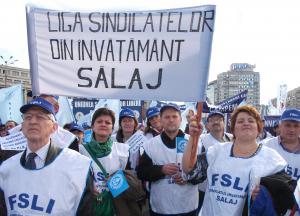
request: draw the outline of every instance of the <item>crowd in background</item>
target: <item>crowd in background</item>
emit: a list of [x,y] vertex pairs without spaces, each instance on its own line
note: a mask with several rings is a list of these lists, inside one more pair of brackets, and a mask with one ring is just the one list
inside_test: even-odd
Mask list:
[[[57,97],[50,95],[40,95],[19,109],[23,114],[24,122],[19,125],[12,120],[0,125],[0,136],[3,137],[21,130],[28,141],[28,146],[24,152],[16,151],[0,150],[0,186],[1,190],[0,215],[24,213],[30,215],[37,211],[65,215],[208,215],[247,215],[249,211],[253,215],[299,215],[299,194],[295,188],[300,177],[300,111],[296,109],[286,109],[270,133],[264,129],[264,120],[254,107],[248,105],[239,107],[231,115],[230,131],[225,131],[225,114],[216,110],[208,114],[204,125],[198,122],[194,110],[189,110],[186,115],[187,123],[184,131],[180,129],[182,120],[180,108],[175,104],[166,104],[162,108],[150,107],[146,112],[146,124],[140,128],[135,112],[128,108],[122,109],[117,120],[114,112],[109,108],[100,108],[95,111],[90,125],[80,125],[75,122],[71,122],[59,128],[54,118],[59,109]],[[113,198],[107,182],[119,169],[123,171],[130,187],[120,195]],[[138,131],[142,131],[147,141],[136,151],[132,151],[127,141]],[[29,189],[38,193],[44,208],[27,204],[32,201]],[[10,185],[9,181],[14,182],[16,177],[32,178],[34,184],[24,183],[17,187]],[[53,195],[57,199],[50,199],[52,194],[43,186],[35,186],[51,175],[51,171],[56,173],[48,180],[50,189],[56,191]],[[186,144],[184,151],[179,154],[178,145],[183,139]],[[254,185],[250,185],[249,174],[259,179]],[[32,153],[38,153],[33,160],[26,158]],[[30,160],[35,165],[28,169],[26,163]],[[27,170],[41,172],[39,177]],[[67,195],[62,195],[59,190],[66,190]],[[69,178],[77,178],[71,184]],[[11,168],[16,170],[13,176]],[[21,181],[30,182],[30,178]],[[284,189],[284,182],[289,184]],[[119,130],[113,132],[117,125]],[[34,135],[34,130],[40,131]],[[21,160],[21,166],[16,160]],[[57,182],[51,178],[58,178]],[[283,197],[278,195],[281,191]],[[58,161],[62,161],[61,167]]]

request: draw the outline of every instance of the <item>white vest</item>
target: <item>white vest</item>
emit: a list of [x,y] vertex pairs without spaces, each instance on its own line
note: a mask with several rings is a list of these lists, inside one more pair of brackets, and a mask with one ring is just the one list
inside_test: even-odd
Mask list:
[[263,177],[280,171],[284,169],[286,165],[286,163],[282,157],[275,151],[263,145],[257,154],[249,158],[244,158],[230,157],[232,145],[231,141],[229,143],[224,143],[210,147],[207,152],[208,169],[207,172],[208,186],[206,190],[204,201],[200,214],[201,216],[219,215],[238,216],[242,215],[242,212],[248,188],[250,171],[253,172],[255,176]]
[[[206,152],[207,151],[209,147],[222,143],[212,136],[211,133],[207,133],[209,134],[202,134],[200,135],[200,139],[202,143],[205,148]],[[206,190],[207,184],[207,180],[205,180],[205,181],[199,184],[199,190],[205,192]],[[227,133],[225,133],[228,138],[232,139],[233,136],[231,134]],[[203,146],[199,145],[198,146],[198,152],[201,152],[202,149],[200,148]]]
[[[201,134],[200,138],[206,150],[210,147],[216,144],[223,143],[219,141],[210,134],[212,133],[207,133],[209,134]],[[228,138],[232,139],[233,136],[231,134],[227,133],[225,133]]]
[[265,141],[263,144],[275,150],[285,159],[288,164],[287,168],[286,169],[286,173],[296,180],[300,179],[300,154],[292,153],[285,150],[279,142],[279,137],[275,137]]
[[8,215],[55,215],[59,216],[72,215],[76,214],[79,204],[86,186],[88,173],[90,168],[91,161],[87,158],[72,150],[67,149],[63,149],[55,159],[55,160],[48,165],[40,169],[34,170],[26,170],[20,163],[22,152],[5,161],[0,167],[0,187],[4,192]]
[[[104,157],[98,159],[109,175],[114,174],[117,170],[121,169],[125,169],[128,159],[129,154],[128,151],[129,147],[128,144],[114,142],[112,146],[112,150],[110,154]],[[92,167],[94,174],[94,185],[98,192],[103,192],[104,190],[108,190],[106,184],[105,176],[97,164],[93,161],[92,163]],[[90,158],[92,158],[85,148],[81,145],[79,145],[79,152],[84,155]]]
[[[163,214],[173,214],[186,213],[195,210],[198,206],[198,186],[189,184],[183,185],[179,185],[172,182],[170,176],[167,176],[163,179],[161,179],[151,183],[150,194],[150,202],[152,210],[156,213]],[[152,159],[153,165],[162,165],[170,163],[176,164],[178,160],[178,154],[176,157],[176,148],[172,149],[165,146],[162,141],[160,136],[156,136],[144,144],[144,149],[147,155]]]

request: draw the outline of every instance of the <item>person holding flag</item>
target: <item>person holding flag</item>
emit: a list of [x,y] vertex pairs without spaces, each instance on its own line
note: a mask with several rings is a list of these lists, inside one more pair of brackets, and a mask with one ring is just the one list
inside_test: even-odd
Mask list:
[[[244,206],[246,201],[247,194],[252,195],[252,200],[259,192],[258,182],[254,184],[250,179],[251,176],[258,178],[281,172],[287,165],[284,159],[274,150],[256,142],[256,138],[262,130],[262,124],[259,112],[252,106],[247,105],[238,107],[233,113],[231,119],[231,130],[233,134],[233,142],[222,143],[209,147],[206,152],[201,153],[202,146],[197,146],[198,143],[194,141],[200,133],[199,126],[194,117],[190,125],[190,137],[183,156],[183,170],[187,179],[195,181],[203,182],[206,178],[208,182],[204,198],[204,202],[199,215],[217,215],[221,213],[224,215],[238,216],[242,215]],[[250,181],[252,183],[250,188]]]
[[[93,203],[94,215],[113,216],[114,214],[121,215],[140,215],[140,209],[137,203],[133,199],[132,202],[127,202],[122,195],[113,199],[111,191],[108,188],[107,182],[119,169],[124,171],[128,161],[129,153],[128,154],[129,146],[126,144],[113,141],[111,136],[115,122],[115,115],[113,111],[107,108],[99,108],[94,113],[92,117],[91,127],[93,132],[92,137],[90,142],[79,146],[79,152],[93,160],[92,167],[94,174],[94,186],[97,196]],[[139,194],[134,195],[138,196]]]
[[[160,115],[163,132],[159,135],[152,138],[145,143],[143,147],[144,148],[144,152],[140,160],[140,163],[137,169],[137,175],[141,180],[150,182],[150,215],[154,216],[163,215],[179,215],[192,216],[197,215],[198,201],[198,186],[184,180],[181,175],[181,157],[178,156],[176,145],[176,139],[180,138],[185,139],[189,138],[184,132],[180,130],[181,118],[181,111],[177,104],[165,104],[160,110]],[[185,148],[181,144],[181,149]]]
[[[200,135],[200,139],[202,143],[204,148],[201,150],[206,152],[209,147],[223,143],[232,141],[233,137],[232,134],[225,132],[225,118],[223,113],[217,110],[214,110],[209,113],[206,120],[206,126],[209,133],[204,133]],[[203,181],[205,182],[199,184],[199,204],[200,208],[202,206],[206,188],[207,186],[207,181]]]

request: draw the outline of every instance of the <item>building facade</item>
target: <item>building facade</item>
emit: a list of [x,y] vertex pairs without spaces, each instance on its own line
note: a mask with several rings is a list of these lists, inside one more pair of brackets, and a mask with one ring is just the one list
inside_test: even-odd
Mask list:
[[286,106],[288,108],[295,108],[300,109],[300,87],[298,87],[290,91],[288,91]]
[[206,92],[206,97],[208,98],[208,102],[211,104],[217,104],[216,98],[217,90],[218,92],[217,87],[217,80],[215,80],[209,83],[208,84]]
[[29,69],[25,69],[6,65],[0,65],[0,88],[4,88],[19,84],[22,84],[23,89],[24,93],[24,96],[26,96],[26,94],[30,89],[31,91],[31,82],[30,73]]
[[[294,89],[287,92],[286,104],[286,108],[295,108],[300,109],[300,87],[298,87]],[[271,101],[274,106],[277,107],[277,98],[273,98]]]
[[248,91],[247,103],[252,105],[259,109],[260,109],[260,76],[259,72],[254,72],[255,65],[251,65],[246,63],[235,63],[231,65],[231,66],[229,71],[221,73],[217,76],[217,84],[215,96],[215,104],[219,103],[224,100],[241,92],[247,89]]

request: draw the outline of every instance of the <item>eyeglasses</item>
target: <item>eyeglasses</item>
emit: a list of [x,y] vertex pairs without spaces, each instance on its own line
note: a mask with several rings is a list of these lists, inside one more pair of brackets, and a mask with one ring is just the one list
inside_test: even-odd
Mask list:
[[225,121],[221,118],[216,118],[214,119],[210,118],[209,121],[209,123],[214,123],[215,122],[220,123]]
[[22,115],[24,121],[31,121],[33,118],[34,117],[39,121],[53,120],[49,115],[41,113],[34,114],[30,113],[26,113]]

